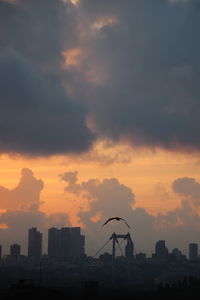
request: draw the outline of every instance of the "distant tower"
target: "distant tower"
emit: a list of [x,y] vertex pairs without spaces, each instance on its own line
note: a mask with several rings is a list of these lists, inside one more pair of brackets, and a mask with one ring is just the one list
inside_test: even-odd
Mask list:
[[85,248],[84,250],[85,242],[85,236],[83,235],[81,235],[81,231],[80,227],[71,227],[70,234],[70,251],[69,255],[72,260],[74,259],[83,257],[85,253]]
[[127,241],[127,245],[125,247],[125,256],[128,258],[133,258],[134,246],[133,242],[131,238],[128,238]]
[[60,229],[60,259],[61,257],[62,261],[66,261],[70,259],[70,252],[71,242],[71,238],[70,227],[64,227]]
[[21,246],[17,244],[14,244],[10,246],[10,256],[15,259],[17,259],[20,255],[21,250]]
[[59,260],[60,253],[60,233],[58,229],[56,228],[49,228],[48,233],[48,256],[53,259],[55,260]]
[[42,254],[42,233],[36,230],[38,229],[33,227],[34,228],[29,229],[28,236],[28,257],[32,259],[35,262],[39,262]]
[[0,261],[2,257],[2,246],[0,244]]
[[155,245],[155,257],[158,259],[167,259],[168,255],[168,250],[165,245],[165,240],[159,240]]
[[197,261],[198,257],[198,244],[196,243],[190,243],[189,246],[189,261]]
[[85,237],[81,234],[80,230],[81,231],[80,227],[64,227],[60,229],[54,228],[50,228],[48,232],[48,256],[53,259],[57,261],[70,261],[79,258],[81,258],[85,253],[84,247],[85,243]]

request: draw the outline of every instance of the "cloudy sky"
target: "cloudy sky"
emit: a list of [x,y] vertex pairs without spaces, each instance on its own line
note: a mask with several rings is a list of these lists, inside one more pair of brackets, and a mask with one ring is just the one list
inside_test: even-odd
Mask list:
[[137,251],[153,252],[155,242],[159,239],[165,239],[170,251],[177,246],[187,254],[189,242],[198,242],[200,233],[200,134],[200,83],[200,39],[197,30],[200,26],[200,2],[196,0],[36,0],[0,0],[0,222],[0,239],[5,254],[11,243],[21,243],[25,254],[27,250],[27,229],[36,225],[45,235],[49,226],[81,226],[86,236],[86,250],[92,255],[105,241],[113,231],[127,232],[125,225],[113,223],[101,228],[107,217],[119,215],[125,218],[131,227],[131,231]]

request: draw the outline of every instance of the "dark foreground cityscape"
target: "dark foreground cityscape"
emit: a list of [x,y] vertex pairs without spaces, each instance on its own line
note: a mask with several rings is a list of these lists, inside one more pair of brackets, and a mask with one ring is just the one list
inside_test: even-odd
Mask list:
[[[85,236],[81,234],[81,227],[65,227],[60,229],[51,227],[48,231],[48,254],[42,254],[42,234],[35,228],[28,229],[28,251],[27,256],[21,254],[21,246],[17,244],[10,245],[10,253],[7,255],[2,255],[2,250],[3,246],[0,246],[0,295],[1,299],[12,299],[16,298],[20,299],[42,297],[65,299],[99,299],[103,298],[116,299],[146,299],[150,297],[157,299],[188,299],[188,297],[195,299],[200,292],[200,258],[198,254],[198,244],[192,242],[188,246],[188,258],[177,248],[173,249],[170,254],[164,240],[157,241],[155,245],[155,253],[150,257],[146,257],[145,253],[135,253],[134,248],[134,244],[129,233],[123,235],[114,233],[112,235],[104,246],[92,257],[85,254]],[[111,246],[111,253],[104,252],[106,246],[109,242]]]

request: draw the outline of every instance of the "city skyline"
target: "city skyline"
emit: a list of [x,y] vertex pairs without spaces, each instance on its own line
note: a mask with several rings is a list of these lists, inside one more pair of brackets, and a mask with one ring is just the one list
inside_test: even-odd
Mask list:
[[[28,257],[30,261],[39,263],[43,255],[48,255],[48,257],[54,261],[68,261],[80,258],[84,258],[85,255],[90,256],[85,250],[85,241],[87,244],[87,236],[81,235],[81,227],[64,227],[58,228],[54,227],[48,228],[48,243],[45,250],[43,244],[43,233],[39,232],[36,227],[28,228],[27,247],[27,252],[22,251],[21,245],[16,243],[10,245],[10,253],[4,253],[2,244],[0,244],[0,258],[10,256],[14,258],[24,255]],[[184,255],[188,260],[192,262],[200,260],[200,257],[198,243],[190,242],[187,245],[188,249],[187,253],[181,253],[176,244],[172,249],[168,249],[166,240],[157,240],[154,245],[154,251],[149,255],[143,251],[137,253],[135,247],[134,241],[131,238],[131,246],[130,250],[125,246],[123,250],[120,246],[120,251],[116,252],[116,256],[126,256],[129,251],[131,251],[131,257],[143,257],[144,254],[146,258],[155,258],[159,260],[166,259],[170,253],[176,255]],[[113,235],[117,237],[118,235],[115,232],[106,240],[110,241],[110,246],[104,253],[105,245],[101,245],[100,249],[96,249],[96,252],[91,255],[92,258],[99,258],[100,255],[107,253],[112,254],[113,248],[111,240]],[[119,237],[125,240],[125,237],[130,235],[130,233],[120,234]],[[116,241],[118,247],[119,249],[119,241]]]
[[[62,211],[58,210],[51,214],[47,213],[43,210],[43,203],[42,194],[45,184],[44,180],[36,178],[32,170],[25,168],[21,170],[21,176],[18,184],[14,189],[10,189],[1,188],[3,202],[8,204],[10,208],[1,215],[1,222],[0,237],[6,248],[9,248],[10,240],[22,244],[24,249],[26,246],[25,236],[26,236],[25,228],[30,227],[38,227],[40,231],[46,232],[48,227],[67,227],[79,226],[83,227],[84,233],[89,238],[86,247],[88,253],[94,253],[97,247],[103,243],[108,235],[115,231],[124,234],[128,227],[122,222],[113,222],[104,226],[106,219],[114,215],[124,217],[130,225],[130,232],[133,236],[137,247],[140,251],[144,251],[149,254],[152,253],[153,243],[157,240],[163,238],[168,241],[169,247],[172,248],[174,244],[184,252],[186,252],[188,241],[197,243],[199,240],[199,233],[198,228],[199,218],[197,210],[194,214],[195,206],[192,209],[191,205],[195,205],[196,197],[198,197],[199,184],[190,178],[180,178],[175,180],[172,184],[173,193],[177,193],[182,199],[181,206],[167,212],[155,215],[151,214],[143,208],[137,205],[137,199],[131,188],[123,184],[115,178],[106,178],[102,180],[95,179],[91,179],[87,181],[80,182],[78,172],[66,172],[58,176],[58,179],[64,183],[64,197],[70,197],[65,199],[71,208],[81,204],[81,212],[76,211],[76,215],[78,224],[71,219],[70,210]],[[115,205],[108,205],[109,202]],[[59,208],[59,199],[57,202]],[[45,245],[47,241],[45,237]]]
[[11,242],[22,245],[22,249],[26,249],[26,228],[37,227],[39,231],[44,233],[44,248],[47,244],[47,229],[51,227],[81,227],[87,239],[86,247],[87,253],[94,253],[112,233],[126,234],[124,224],[112,224],[102,227],[106,219],[115,216],[123,217],[131,227],[130,231],[138,251],[152,253],[155,242],[162,239],[167,241],[170,250],[176,244],[182,252],[186,252],[188,243],[198,243],[200,236],[200,152],[199,131],[200,125],[199,110],[200,88],[199,37],[196,30],[200,25],[199,2],[195,0],[125,0],[0,0],[0,33],[1,39],[0,58],[0,241],[8,252]]

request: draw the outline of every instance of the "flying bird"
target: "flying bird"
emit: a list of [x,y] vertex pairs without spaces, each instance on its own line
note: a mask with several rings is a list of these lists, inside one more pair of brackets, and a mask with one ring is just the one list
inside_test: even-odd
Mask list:
[[119,217],[112,217],[107,220],[106,221],[102,226],[106,225],[107,223],[113,220],[115,220],[120,221],[120,220],[124,221],[124,223],[128,226],[126,227],[131,228],[128,224],[123,218]]

